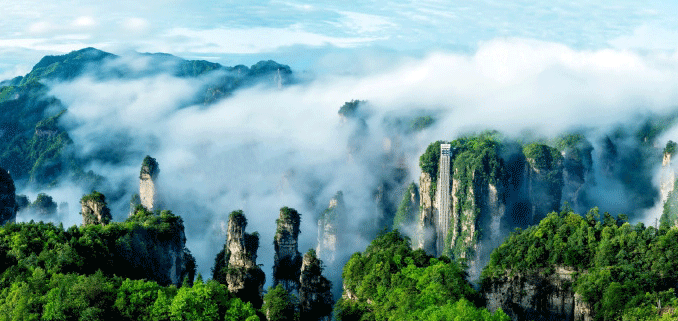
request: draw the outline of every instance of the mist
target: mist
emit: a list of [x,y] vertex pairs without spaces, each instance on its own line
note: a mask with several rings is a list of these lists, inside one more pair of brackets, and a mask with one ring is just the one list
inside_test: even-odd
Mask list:
[[[51,91],[69,110],[60,120],[74,142],[71,150],[83,159],[96,159],[85,168],[107,178],[106,193],[115,222],[128,217],[131,194],[138,193],[138,172],[144,155],[156,158],[160,167],[158,187],[164,207],[183,217],[189,247],[203,276],[210,277],[215,256],[225,243],[225,227],[229,212],[242,208],[249,222],[247,231],[258,231],[262,237],[258,257],[270,285],[276,217],[283,205],[297,209],[302,216],[299,250],[303,253],[317,245],[317,218],[337,191],[343,191],[348,215],[344,223],[352,242],[336,256],[345,258],[353,252],[361,251],[384,225],[378,216],[384,212],[375,201],[375,190],[388,185],[387,202],[396,206],[407,184],[419,178],[418,157],[433,140],[452,140],[461,134],[488,129],[498,130],[508,137],[530,136],[551,138],[571,130],[583,131],[599,153],[600,137],[620,126],[636,127],[640,116],[672,112],[678,100],[678,55],[640,54],[623,50],[577,50],[559,44],[523,39],[498,39],[480,44],[474,53],[433,52],[418,58],[376,57],[356,50],[354,59],[341,59],[333,68],[337,73],[320,72],[279,89],[272,78],[252,87],[237,90],[232,96],[210,104],[196,103],[195,99],[218,74],[189,79],[159,73],[127,78],[101,78],[93,72],[68,82],[50,83]],[[614,176],[600,176],[588,192],[592,200],[599,200],[602,211],[638,211],[639,205],[621,203],[627,192]],[[69,202],[69,213],[60,218],[65,225],[80,224],[79,198],[88,192],[68,182],[44,192],[54,196],[55,202]],[[433,125],[420,131],[405,131],[385,120],[419,114],[435,115]],[[353,99],[365,100],[357,119],[344,119],[337,114],[341,105]],[[102,68],[118,68],[121,63],[129,64],[131,70],[150,68],[132,58]],[[344,262],[325,268],[335,282]],[[348,74],[353,65],[387,66]],[[652,176],[659,168],[649,158],[646,167]],[[116,150],[115,161],[107,161],[105,151]],[[404,177],[394,178],[394,169],[404,169]],[[661,136],[660,143],[676,138]]]

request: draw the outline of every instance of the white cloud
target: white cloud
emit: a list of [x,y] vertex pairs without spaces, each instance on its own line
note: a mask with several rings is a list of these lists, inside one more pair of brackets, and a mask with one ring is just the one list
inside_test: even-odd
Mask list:
[[[150,154],[158,159],[162,170],[162,187],[171,197],[172,209],[185,218],[191,250],[198,257],[201,271],[207,272],[223,239],[219,228],[231,210],[242,208],[250,221],[249,231],[258,230],[262,236],[260,257],[268,272],[271,263],[270,244],[278,209],[284,205],[296,208],[303,213],[302,250],[314,245],[316,227],[313,218],[323,210],[332,195],[342,189],[353,219],[348,223],[355,232],[374,226],[375,207],[373,193],[381,179],[391,176],[392,162],[407,164],[410,175],[406,181],[414,180],[418,175],[417,159],[429,142],[449,138],[468,130],[498,129],[512,136],[530,129],[540,134],[553,135],[572,128],[611,126],[648,111],[665,112],[678,101],[678,61],[675,56],[648,56],[621,50],[582,51],[558,44],[519,39],[484,42],[476,53],[469,55],[438,52],[419,59],[400,60],[397,66],[358,77],[326,75],[318,79],[278,90],[275,86],[245,89],[212,106],[186,106],[186,102],[200,90],[201,80],[178,79],[164,75],[132,80],[97,81],[88,77],[57,85],[51,93],[70,107],[65,119],[78,151],[88,154],[96,144],[120,144],[120,137],[133,137],[130,141],[122,140],[137,157],[130,158],[120,167],[92,167],[134,191],[137,187],[136,174],[143,155]],[[414,112],[418,108],[438,112],[439,121],[429,130],[404,138],[394,137],[384,125],[384,117]],[[368,134],[360,139],[361,148],[348,155],[353,126],[350,122],[342,125],[337,115],[338,107],[352,99],[369,100]],[[198,32],[202,39],[221,36],[230,40],[246,34],[227,35],[226,29],[208,35]],[[384,153],[384,141],[391,138],[391,151]],[[187,35],[194,31],[184,30],[176,34]],[[359,244],[347,251],[362,250]]]
[[94,18],[93,18],[89,16],[81,16],[77,18],[72,22],[72,26],[78,28],[87,28],[95,26],[97,24]]
[[667,29],[661,26],[644,24],[634,29],[632,35],[626,35],[618,37],[609,41],[610,45],[622,49],[660,50],[667,50],[674,51],[678,49],[678,32],[674,29]]
[[340,20],[341,25],[356,32],[361,34],[370,33],[376,33],[385,31],[386,29],[396,27],[396,25],[387,18],[379,15],[343,11],[339,13],[343,16]]
[[182,28],[177,28],[170,30],[162,36],[162,40],[158,42],[150,42],[149,45],[162,51],[202,53],[225,53],[248,54],[267,52],[272,52],[280,48],[297,45],[314,46],[321,46],[330,45],[341,48],[353,47],[376,40],[376,38],[362,37],[332,37],[306,31],[298,25],[286,28],[280,28],[258,27],[245,29],[229,28],[203,30]]
[[136,33],[142,33],[146,31],[149,27],[149,22],[145,19],[137,17],[132,17],[124,20],[122,23],[123,28],[129,31]]

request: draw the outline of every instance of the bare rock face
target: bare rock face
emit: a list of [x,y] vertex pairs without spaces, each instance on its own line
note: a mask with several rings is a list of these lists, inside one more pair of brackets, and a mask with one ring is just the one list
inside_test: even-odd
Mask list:
[[284,207],[280,211],[280,215],[277,221],[277,228],[273,243],[275,252],[274,258],[273,275],[273,286],[282,285],[288,293],[299,296],[299,281],[302,258],[298,248],[298,236],[300,232],[300,215],[295,209]]
[[317,256],[332,266],[337,258],[337,253],[338,239],[341,235],[337,233],[341,220],[345,218],[346,212],[345,204],[343,198],[343,194],[340,190],[330,201],[327,209],[320,215],[318,222],[318,244],[316,250]]
[[428,173],[422,172],[419,182],[420,190],[421,190],[419,203],[421,207],[419,218],[419,222],[416,243],[416,247],[422,249],[429,255],[435,255],[435,246],[436,228],[435,224],[437,215],[437,211],[434,205],[434,199],[431,192],[432,188],[432,178]]
[[140,173],[140,189],[139,193],[141,204],[150,211],[153,211],[157,205],[157,193],[156,182],[159,172],[159,166],[155,158],[148,156],[146,156],[143,161]]
[[90,194],[83,196],[80,202],[82,207],[81,214],[83,217],[83,225],[92,225],[96,224],[105,225],[111,221],[112,217],[109,209],[106,203],[105,196],[97,191],[95,191]]
[[493,312],[500,308],[514,320],[563,320],[588,321],[593,319],[590,306],[585,302],[572,289],[574,270],[566,267],[556,267],[555,272],[545,277],[542,270],[528,275],[517,275],[491,280],[483,290],[488,309]]
[[299,292],[301,320],[331,320],[331,315],[333,304],[334,304],[331,292],[331,282],[322,275],[322,271],[321,262],[316,255],[315,251],[310,250],[304,255],[300,273],[300,288]]
[[0,226],[8,222],[16,222],[16,213],[18,209],[16,198],[16,189],[13,180],[8,172],[4,169],[0,167]]
[[672,154],[665,152],[663,156],[662,166],[661,173],[660,187],[661,203],[663,204],[668,198],[669,193],[674,190],[674,183],[676,180],[676,174],[672,166]]
[[227,239],[224,253],[225,271],[222,267],[221,273],[224,273],[225,282],[230,292],[245,301],[250,302],[257,308],[261,307],[262,299],[263,287],[265,280],[265,276],[260,267],[256,265],[257,252],[259,245],[259,236],[256,232],[252,234],[245,233],[247,221],[242,211],[235,211],[230,214],[228,226]]

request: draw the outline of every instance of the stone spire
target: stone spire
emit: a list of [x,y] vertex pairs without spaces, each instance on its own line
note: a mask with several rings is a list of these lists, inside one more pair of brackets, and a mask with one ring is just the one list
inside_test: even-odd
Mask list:
[[104,195],[94,190],[91,194],[83,196],[80,202],[82,207],[81,210],[81,214],[83,217],[83,225],[89,225],[98,224],[105,225],[110,222],[112,217],[106,203]]
[[231,212],[228,224],[227,240],[224,250],[224,260],[226,268],[223,272],[228,291],[245,301],[250,302],[257,308],[261,307],[262,300],[263,286],[265,282],[265,276],[260,267],[256,264],[257,252],[259,245],[259,236],[257,232],[250,234],[244,232],[247,225],[247,219],[241,210]]
[[157,205],[157,193],[156,182],[159,172],[159,167],[156,159],[147,155],[143,160],[140,173],[140,192],[139,192],[141,204],[150,211],[153,211]]
[[336,259],[338,242],[338,237],[340,237],[337,232],[339,223],[345,218],[345,204],[343,198],[343,194],[340,190],[330,201],[328,207],[320,216],[318,220],[318,244],[316,250],[317,256],[324,261],[332,265]]
[[298,297],[299,291],[299,281],[302,258],[298,248],[298,236],[300,232],[300,215],[295,209],[284,207],[280,209],[280,216],[277,221],[277,228],[274,240],[274,251],[275,249],[273,272],[273,286],[281,284],[287,292]]
[[300,288],[299,292],[301,320],[330,320],[333,304],[333,300],[331,290],[331,282],[322,275],[322,261],[316,255],[315,251],[311,249],[304,255],[300,273]]
[[16,214],[18,207],[16,201],[16,191],[14,183],[8,171],[0,167],[0,226],[8,222],[16,222]]

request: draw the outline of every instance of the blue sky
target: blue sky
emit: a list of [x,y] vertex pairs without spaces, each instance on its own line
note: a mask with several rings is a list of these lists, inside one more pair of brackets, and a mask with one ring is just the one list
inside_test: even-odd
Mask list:
[[26,0],[3,3],[3,17],[0,21],[3,35],[0,39],[0,75],[5,77],[23,73],[45,54],[59,54],[89,46],[117,53],[132,50],[144,52],[166,52],[187,58],[206,59],[228,65],[241,63],[250,64],[269,57],[301,69],[312,68],[319,57],[338,52],[350,55],[366,51],[409,56],[423,55],[432,51],[473,52],[481,43],[498,38],[527,38],[559,43],[580,50],[608,48],[640,50],[675,50],[678,46],[678,2],[666,0],[648,3],[637,1],[416,1],[365,1],[349,4],[333,1],[316,1],[308,3],[296,1],[130,1],[48,1]]

